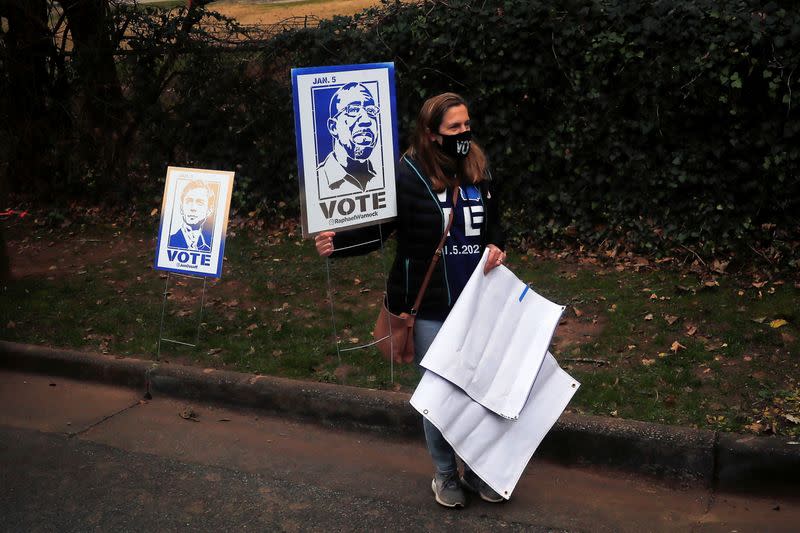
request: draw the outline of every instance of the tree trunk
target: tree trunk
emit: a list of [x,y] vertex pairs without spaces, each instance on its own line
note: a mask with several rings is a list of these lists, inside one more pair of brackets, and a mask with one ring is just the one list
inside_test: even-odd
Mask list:
[[112,40],[113,28],[107,0],[62,0],[61,4],[64,9],[73,46],[74,66],[78,80],[78,89],[81,95],[79,108],[83,111],[81,129],[87,134],[87,160],[93,161],[105,189],[126,190],[128,183],[127,171],[128,153],[127,147],[120,145],[121,132],[129,118],[118,75],[114,56],[115,46]]
[[5,201],[5,192],[22,190],[22,185],[41,193],[47,189],[49,139],[47,132],[47,115],[46,98],[49,78],[46,65],[47,56],[51,49],[51,39],[47,23],[48,12],[46,0],[0,0],[0,15],[6,22],[0,31],[3,48],[0,63],[6,67],[5,79],[0,79],[0,118],[4,118],[0,127],[2,146],[0,152],[5,164],[0,163],[0,175],[4,181],[0,185],[0,200]]

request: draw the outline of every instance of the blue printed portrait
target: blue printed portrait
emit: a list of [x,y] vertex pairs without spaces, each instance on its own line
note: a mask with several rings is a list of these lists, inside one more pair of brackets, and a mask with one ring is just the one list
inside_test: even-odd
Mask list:
[[318,198],[323,199],[384,188],[380,142],[381,120],[379,94],[376,82],[363,81],[316,86],[311,89],[314,112],[315,145],[316,149]]
[[303,235],[308,236],[322,231],[373,225],[396,217],[395,163],[399,158],[393,63],[373,63],[369,64],[292,68],[292,78],[301,216]]
[[183,185],[182,190],[175,197],[175,205],[172,212],[181,216],[173,216],[169,236],[168,247],[171,248],[210,253],[213,247],[214,213],[217,195],[217,186],[201,180],[191,180]]
[[229,210],[234,178],[234,172],[216,170],[175,167],[169,166],[166,176],[154,265],[155,269],[195,276],[221,277]]

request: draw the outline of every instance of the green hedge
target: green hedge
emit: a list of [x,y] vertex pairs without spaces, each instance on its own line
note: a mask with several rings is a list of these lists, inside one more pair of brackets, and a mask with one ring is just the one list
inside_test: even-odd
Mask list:
[[[356,17],[338,18],[315,29],[285,33],[272,41],[264,63],[273,67],[280,56],[286,84],[273,104],[281,109],[280,129],[290,128],[289,67],[392,60],[396,65],[401,131],[405,140],[422,99],[445,89],[458,91],[470,99],[477,137],[488,149],[504,204],[508,228],[518,244],[547,244],[565,239],[610,246],[620,245],[663,255],[686,246],[707,257],[760,249],[777,262],[791,263],[797,258],[800,148],[800,71],[800,11],[770,3],[700,0],[692,2],[586,1],[548,2],[521,0],[499,2],[452,0],[404,4],[390,3]],[[294,162],[282,148],[274,173],[295,176]]]
[[[338,17],[315,28],[288,30],[268,40],[258,51],[214,52],[212,42],[183,55],[167,92],[150,111],[147,124],[136,138],[136,159],[149,175],[162,176],[165,163],[237,169],[236,207],[267,213],[297,214],[297,174],[290,81],[290,68],[381,61],[395,62],[402,150],[422,100],[447,89],[459,92],[470,101],[476,137],[487,147],[512,240],[521,247],[559,245],[565,242],[634,249],[658,255],[693,251],[703,257],[729,255],[763,257],[780,266],[796,266],[800,253],[800,181],[797,174],[800,163],[800,11],[793,3],[722,0],[667,1],[591,0],[540,1],[536,0],[433,0],[405,4],[384,0],[383,5],[352,17]],[[147,70],[157,67],[162,48],[143,44],[144,55],[124,56],[120,69],[129,75],[131,90],[147,83]]]

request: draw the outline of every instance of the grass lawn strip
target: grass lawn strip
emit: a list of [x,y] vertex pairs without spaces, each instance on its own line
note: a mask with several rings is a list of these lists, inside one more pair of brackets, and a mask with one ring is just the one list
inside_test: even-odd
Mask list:
[[[798,332],[800,288],[792,279],[755,280],[726,275],[711,279],[644,262],[630,266],[589,257],[540,257],[509,252],[509,267],[543,296],[568,306],[551,349],[562,365],[584,384],[569,407],[576,412],[723,430],[800,436],[800,373]],[[414,368],[395,366],[395,383],[390,382],[389,367],[373,348],[336,353],[328,291],[328,274],[336,311],[334,316],[341,349],[369,342],[392,251],[326,262],[317,256],[311,241],[300,239],[294,222],[270,231],[251,222],[231,224],[222,279],[208,281],[198,348],[163,343],[161,359],[186,364],[383,389],[412,390],[418,378]],[[128,227],[95,224],[52,228],[53,220],[37,215],[3,222],[16,280],[4,287],[0,313],[0,338],[12,341],[155,359],[166,274],[152,269],[156,222]],[[202,280],[171,276],[163,336],[187,342],[195,342]]]

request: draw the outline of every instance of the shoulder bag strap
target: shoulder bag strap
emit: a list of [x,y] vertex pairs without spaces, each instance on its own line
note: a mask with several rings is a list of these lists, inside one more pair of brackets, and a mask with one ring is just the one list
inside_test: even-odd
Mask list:
[[452,200],[452,207],[447,225],[441,238],[427,271],[420,288],[414,304],[411,310],[411,315],[416,315],[433,272],[441,256],[442,250],[454,219],[454,214],[459,193],[460,188],[457,184],[454,188]]

